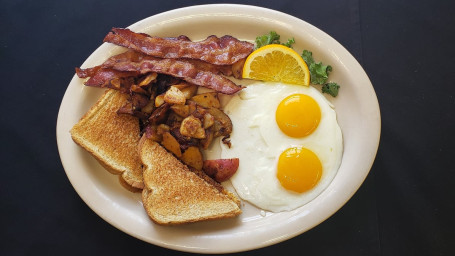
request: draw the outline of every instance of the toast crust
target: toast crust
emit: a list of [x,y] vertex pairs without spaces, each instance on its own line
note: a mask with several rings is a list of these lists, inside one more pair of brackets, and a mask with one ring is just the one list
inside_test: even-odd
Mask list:
[[108,89],[83,117],[74,125],[70,131],[73,141],[86,150],[107,170],[112,173],[120,176],[120,183],[131,191],[135,191],[144,187],[142,176],[142,166],[137,151],[137,146],[140,139],[140,135],[139,120],[135,117],[128,115],[118,115],[117,110],[127,102],[127,95],[112,89]]
[[236,216],[240,214],[241,210],[239,206],[240,200],[231,193],[227,191],[219,184],[215,185],[213,180],[204,174],[192,172],[187,166],[182,163],[158,143],[143,136],[139,143],[139,154],[144,166],[143,173],[145,187],[142,192],[142,199],[144,207],[150,218],[156,223],[164,225],[179,224],[208,220],[227,218]]

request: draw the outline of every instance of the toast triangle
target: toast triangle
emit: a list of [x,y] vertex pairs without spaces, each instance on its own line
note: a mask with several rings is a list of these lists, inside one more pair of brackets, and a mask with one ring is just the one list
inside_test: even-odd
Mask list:
[[191,170],[160,145],[156,142],[143,136],[139,144],[139,154],[144,167],[143,171],[144,183],[144,188],[142,192],[142,199],[144,207],[150,218],[156,223],[165,225],[174,224],[181,224],[205,220],[209,220],[227,218],[236,216],[240,214],[241,210],[239,206],[240,200],[202,172]]
[[116,111],[127,102],[128,95],[112,89],[108,89],[83,117],[74,125],[70,131],[73,140],[80,146],[89,152],[105,168],[110,172],[114,174],[120,175],[120,182],[123,186],[131,191],[136,192],[140,191],[144,186],[142,176],[142,166],[137,152],[137,148],[140,138],[140,130],[138,118],[128,115],[118,115]]

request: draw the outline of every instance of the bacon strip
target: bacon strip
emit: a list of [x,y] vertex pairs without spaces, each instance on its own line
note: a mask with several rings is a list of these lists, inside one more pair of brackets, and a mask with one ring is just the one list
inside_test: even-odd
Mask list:
[[218,74],[223,73],[226,75],[232,74],[232,70],[230,66],[218,66],[196,60],[168,59],[157,58],[133,51],[128,51],[111,57],[101,65],[86,69],[82,69],[76,68],[77,75],[82,78],[91,77],[84,84],[88,86],[105,87],[117,89],[122,91],[129,90],[133,82],[125,78],[153,72],[170,75],[200,86],[206,87],[225,94],[234,94],[243,88],[237,85],[230,80]]
[[163,59],[145,55],[131,50],[111,57],[100,66],[82,70],[76,69],[76,72],[82,76],[89,74],[93,76],[84,84],[91,86],[96,86],[103,87],[101,85],[115,78],[120,78],[153,72],[170,75],[184,80],[191,83],[218,91],[225,94],[234,94],[243,88],[237,85],[230,80],[218,74],[223,74],[227,75],[232,74],[232,70],[230,66],[218,66],[196,60],[170,59]]
[[77,67],[75,69],[77,74],[79,78],[85,78],[94,76],[98,71],[101,67],[101,65],[85,69],[81,69]]
[[212,64],[202,61],[194,59],[181,59],[179,60],[185,61],[194,65],[196,69],[211,72],[217,74],[222,74],[226,76],[232,76],[234,75],[233,70],[233,65],[216,65]]
[[170,59],[163,59],[146,56],[148,57],[136,62],[129,61],[112,63],[111,65],[107,65],[105,66],[118,71],[138,72],[142,74],[153,72],[170,75],[180,78],[188,82],[211,89],[226,94],[233,94],[242,89],[242,88],[223,76],[207,71],[197,69],[195,65],[184,60]]
[[90,77],[84,84],[87,86],[106,88],[110,88],[114,89],[119,90],[125,93],[129,92],[130,88],[134,83],[134,77],[140,74],[137,72],[128,72],[105,68],[101,65],[90,68],[84,69],[76,68],[76,72],[79,78],[83,78]]
[[241,41],[231,36],[226,35],[220,38],[214,36],[210,36],[203,41],[195,42],[173,38],[166,38],[154,37],[141,33],[135,33],[128,29],[114,28],[105,36],[104,41],[132,49],[154,57],[178,59],[177,58],[197,59],[218,65],[230,65],[235,63],[240,60],[245,58],[255,49],[253,44],[245,41]]
[[[112,67],[115,63],[126,62],[140,62],[146,59],[158,59],[151,56],[146,55],[142,53],[131,50],[111,57],[103,63],[102,67]],[[233,65],[216,65],[208,63],[203,61],[190,59],[180,59],[183,61],[190,63],[195,66],[196,69],[211,72],[217,74],[222,74],[226,76],[230,76],[234,75],[233,72]],[[88,69],[83,70],[87,73]],[[97,69],[95,67],[91,69]]]

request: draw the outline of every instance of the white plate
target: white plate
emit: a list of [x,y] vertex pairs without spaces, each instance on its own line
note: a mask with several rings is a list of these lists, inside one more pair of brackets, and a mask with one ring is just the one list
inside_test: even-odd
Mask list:
[[[333,68],[330,79],[342,85],[338,98],[326,97],[335,105],[344,140],[344,152],[341,166],[335,178],[326,190],[311,202],[293,211],[273,214],[265,213],[245,202],[240,218],[169,227],[155,225],[149,219],[142,206],[140,195],[128,192],[119,185],[117,177],[107,172],[92,157],[73,142],[68,131],[94,103],[104,90],[82,86],[83,80],[74,76],[69,85],[62,101],[57,122],[57,142],[62,163],[70,181],[77,192],[90,208],[105,220],[122,231],[147,242],[160,246],[182,251],[208,253],[222,253],[242,251],[271,245],[296,236],[314,227],[329,217],[345,204],[365,179],[372,165],[377,151],[380,134],[380,115],[378,103],[373,87],[363,69],[350,53],[331,37],[315,27],[297,18],[273,10],[251,6],[222,4],[189,7],[162,13],[145,19],[130,26],[133,31],[147,33],[159,36],[170,36],[187,35],[193,40],[199,40],[213,34],[220,36],[227,34],[241,39],[254,40],[256,36],[275,30],[280,34],[283,41],[294,36],[297,43],[294,48],[299,52],[305,49],[311,50],[316,60],[331,64]],[[110,44],[103,44],[85,61],[82,67],[90,67],[100,64],[110,56],[121,51],[121,48]]]

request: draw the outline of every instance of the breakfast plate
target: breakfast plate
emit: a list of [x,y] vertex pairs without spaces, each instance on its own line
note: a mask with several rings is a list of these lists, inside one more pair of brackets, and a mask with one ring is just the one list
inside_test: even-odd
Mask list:
[[[188,7],[174,10],[155,15],[140,21],[130,26],[131,30],[164,37],[186,35],[193,40],[203,39],[210,35],[231,35],[243,40],[254,40],[256,36],[265,34],[272,30],[278,32],[283,39],[294,37],[296,42],[294,48],[298,53],[305,49],[311,50],[318,61],[331,64],[334,70],[329,78],[342,86],[338,97],[325,96],[336,107],[337,119],[343,133],[343,155],[340,167],[335,177],[326,189],[313,200],[303,206],[291,211],[276,213],[264,211],[246,202],[242,203],[243,214],[236,218],[176,226],[160,226],[153,223],[147,215],[142,205],[140,194],[126,191],[118,182],[118,177],[109,173],[92,157],[72,141],[69,130],[97,100],[104,90],[97,88],[84,87],[82,79],[74,76],[67,89],[62,101],[57,122],[57,139],[60,156],[67,175],[74,188],[87,205],[102,218],[119,229],[141,240],[163,247],[181,251],[205,253],[223,253],[243,251],[268,246],[296,236],[314,227],[332,215],[346,203],[360,186],[366,177],[372,165],[378,148],[380,133],[380,115],[378,103],[374,89],[367,75],[352,55],[335,40],[317,28],[295,17],[273,10],[245,5],[218,4]],[[100,64],[109,57],[122,51],[121,47],[104,43],[89,56],[81,67],[86,68]],[[210,154],[217,155],[218,151],[214,149]]]

